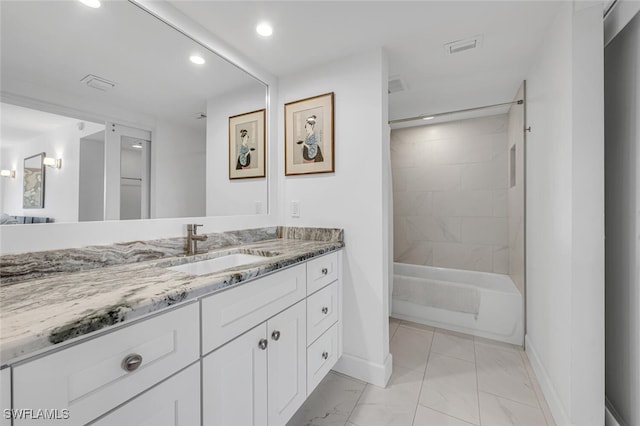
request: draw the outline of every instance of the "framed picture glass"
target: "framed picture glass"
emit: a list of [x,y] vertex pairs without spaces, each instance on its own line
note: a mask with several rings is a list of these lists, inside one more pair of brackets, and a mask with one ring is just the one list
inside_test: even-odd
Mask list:
[[260,110],[229,117],[229,179],[259,178],[266,176],[265,157],[265,109]]
[[27,209],[44,208],[44,199],[45,167],[43,162],[44,160],[45,152],[25,158],[24,160],[23,181],[23,208]]
[[285,104],[285,175],[291,175],[334,172],[334,131],[333,118],[334,92],[325,94]]

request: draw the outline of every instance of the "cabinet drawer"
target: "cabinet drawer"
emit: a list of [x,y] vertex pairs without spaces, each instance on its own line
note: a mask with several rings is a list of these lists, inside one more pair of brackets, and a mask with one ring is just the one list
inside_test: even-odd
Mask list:
[[196,363],[117,409],[92,424],[96,426],[120,426],[124,424],[134,426],[163,426],[196,425],[200,423],[200,364]]
[[[46,408],[69,409],[69,419],[64,424],[84,424],[98,417],[198,359],[199,339],[199,307],[197,302],[143,321],[18,366],[13,367],[13,396],[14,408]],[[136,353],[142,357],[141,365],[133,371],[126,371],[123,366],[124,360]],[[31,422],[15,420],[14,425],[28,424]],[[41,424],[43,420],[33,420],[37,424]]]
[[328,330],[307,349],[307,398],[315,388],[335,364],[338,358],[338,324],[335,324]]
[[202,353],[205,354],[213,350],[304,298],[306,294],[306,286],[305,265],[303,264],[239,286],[218,294],[213,295],[202,300]]
[[336,281],[319,291],[308,297],[307,302],[307,345],[313,342],[338,320],[338,282]]
[[338,277],[338,252],[333,252],[331,253],[312,260],[307,262],[307,294],[311,294],[337,279]]

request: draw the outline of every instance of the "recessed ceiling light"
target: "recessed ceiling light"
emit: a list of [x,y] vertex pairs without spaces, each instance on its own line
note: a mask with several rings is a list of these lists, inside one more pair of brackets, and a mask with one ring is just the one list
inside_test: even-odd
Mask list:
[[138,149],[142,149],[142,145],[139,143],[135,144],[131,144],[133,145],[130,147]]
[[423,120],[431,120],[435,118],[434,116],[430,116],[426,117],[423,117]]
[[94,8],[98,8],[102,5],[101,4],[100,0],[79,0],[80,2],[89,7]]
[[190,57],[190,61],[195,64],[199,65],[203,65],[205,62],[204,58],[201,58],[203,57],[196,55],[194,55]]
[[268,37],[272,35],[273,33],[273,29],[271,25],[265,22],[258,24],[256,28],[256,32],[260,35],[264,37]]

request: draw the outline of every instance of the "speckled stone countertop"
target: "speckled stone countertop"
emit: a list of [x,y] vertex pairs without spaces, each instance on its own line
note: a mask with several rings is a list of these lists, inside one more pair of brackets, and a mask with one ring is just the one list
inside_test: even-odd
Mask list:
[[[200,244],[200,248],[208,248],[208,253],[189,257],[180,256],[182,239],[162,240],[143,242],[138,241],[120,245],[68,250],[64,254],[48,252],[0,256],[0,362],[2,366],[40,352],[49,347],[112,325],[131,320],[178,303],[196,299],[329,252],[338,250],[344,246],[342,231],[335,229],[278,227],[218,234],[209,234],[208,245]],[[265,260],[211,274],[197,276],[166,269],[171,266],[218,257],[230,253],[257,254],[267,256]],[[147,253],[148,260],[140,253]],[[30,262],[32,269],[25,267]]]

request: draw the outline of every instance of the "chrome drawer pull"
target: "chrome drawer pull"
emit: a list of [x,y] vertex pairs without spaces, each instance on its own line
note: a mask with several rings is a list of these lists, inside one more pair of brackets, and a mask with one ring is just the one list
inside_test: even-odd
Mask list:
[[326,360],[327,358],[328,360],[329,353],[328,355],[328,351],[327,353],[326,351],[322,353],[322,358]]
[[265,339],[261,339],[258,345],[260,349],[264,350],[266,349],[268,345],[268,341]]
[[138,354],[131,354],[124,358],[121,365],[125,371],[130,372],[134,371],[138,368],[139,368],[142,363],[142,356]]
[[280,332],[276,330],[277,331],[273,331],[272,335],[272,339],[276,341],[278,341],[280,337]]
[[328,307],[323,307],[322,309],[322,313],[326,315],[328,312]]
[[321,272],[323,275],[327,275],[328,274],[328,270],[327,268],[323,268],[321,271]]

